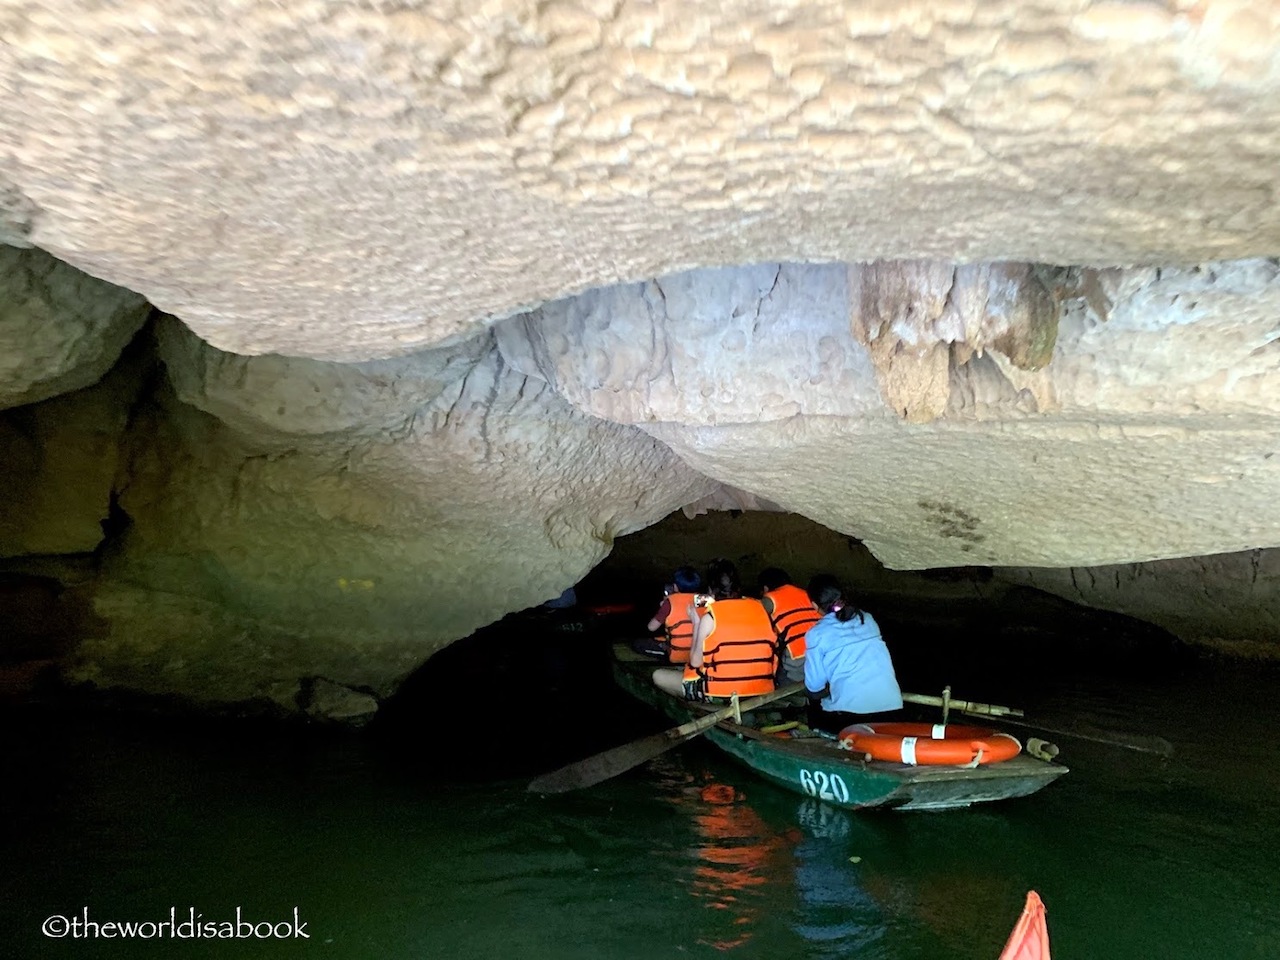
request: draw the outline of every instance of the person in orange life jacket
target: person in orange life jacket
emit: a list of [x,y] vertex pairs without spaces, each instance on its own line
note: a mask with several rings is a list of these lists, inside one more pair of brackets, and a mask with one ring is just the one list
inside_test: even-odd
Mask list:
[[661,629],[664,633],[663,638],[651,637],[636,641],[632,646],[635,651],[643,654],[660,657],[675,665],[687,662],[693,636],[693,625],[688,615],[688,609],[702,585],[702,577],[695,568],[686,565],[676,569],[671,583],[664,586],[664,598],[654,615],[646,625],[651,634]]
[[822,617],[806,634],[805,684],[811,703],[809,726],[835,732],[851,724],[896,718],[904,705],[891,658],[876,621],[843,593],[837,581],[831,575],[819,575],[809,583],[808,593]]
[[770,692],[774,689],[776,668],[775,637],[768,615],[759,601],[742,597],[736,568],[728,560],[716,560],[710,565],[707,578],[711,596],[700,596],[687,612],[695,626],[689,660],[684,670],[660,669],[654,672],[654,683],[666,692],[691,699],[728,698],[735,692],[742,698]]
[[807,592],[793,584],[788,574],[780,568],[772,567],[761,572],[757,581],[762,594],[761,601],[773,624],[778,640],[779,668],[779,682],[799,682],[804,680],[805,637],[810,627],[821,619]]

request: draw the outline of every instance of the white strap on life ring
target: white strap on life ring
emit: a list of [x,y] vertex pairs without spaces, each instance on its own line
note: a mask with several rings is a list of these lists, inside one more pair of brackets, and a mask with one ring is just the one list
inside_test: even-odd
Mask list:
[[980,764],[983,758],[984,754],[982,749],[979,747],[974,758],[969,764],[962,765],[962,768],[969,769],[976,769]]
[[901,760],[904,764],[913,765],[917,765],[916,752],[915,750],[917,739],[916,737],[903,737],[901,740]]
[[932,727],[931,738],[935,740],[942,740],[946,739],[946,724],[934,724]]

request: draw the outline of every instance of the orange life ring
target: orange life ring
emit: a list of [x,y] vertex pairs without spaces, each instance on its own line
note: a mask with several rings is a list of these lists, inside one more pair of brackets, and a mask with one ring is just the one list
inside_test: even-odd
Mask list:
[[881,723],[855,724],[842,730],[839,737],[841,746],[854,752],[868,755],[871,759],[915,765],[939,765],[972,766],[1006,761],[1021,753],[1022,745],[1014,736],[993,729],[973,726],[891,722]]

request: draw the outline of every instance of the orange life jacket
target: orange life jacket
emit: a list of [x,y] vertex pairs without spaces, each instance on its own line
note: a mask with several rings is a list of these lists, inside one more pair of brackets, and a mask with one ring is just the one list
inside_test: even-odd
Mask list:
[[[729,697],[736,692],[741,697],[764,694],[774,691],[777,662],[775,650],[776,637],[767,613],[759,602],[753,599],[716,600],[707,614],[713,617],[713,630],[704,643],[702,675],[706,677],[706,695],[712,697]],[[698,675],[691,667],[687,667],[685,676]]]
[[693,639],[694,627],[688,616],[688,606],[694,602],[694,593],[672,593],[667,598],[671,607],[665,622],[665,633],[669,646],[668,658],[670,663],[681,664],[688,662]]
[[771,618],[778,639],[779,649],[785,647],[793,659],[799,659],[805,656],[806,649],[805,636],[810,628],[822,618],[805,591],[798,586],[787,584],[764,594],[772,600],[774,611]]

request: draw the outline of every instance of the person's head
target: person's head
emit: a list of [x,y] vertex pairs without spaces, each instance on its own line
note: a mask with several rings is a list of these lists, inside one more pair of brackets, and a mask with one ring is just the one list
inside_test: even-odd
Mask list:
[[734,564],[726,559],[716,559],[709,563],[706,580],[706,587],[716,600],[735,599],[741,597],[741,588],[738,573]]
[[685,565],[676,569],[673,576],[672,584],[676,589],[672,592],[685,593],[697,593],[702,587],[702,577],[694,567]]
[[838,620],[845,622],[862,613],[856,604],[847,599],[836,578],[828,574],[818,574],[809,582],[807,592],[811,600],[822,614],[835,613]]
[[758,587],[762,591],[770,591],[775,590],[792,582],[786,571],[776,567],[771,567],[762,571],[757,578]]

